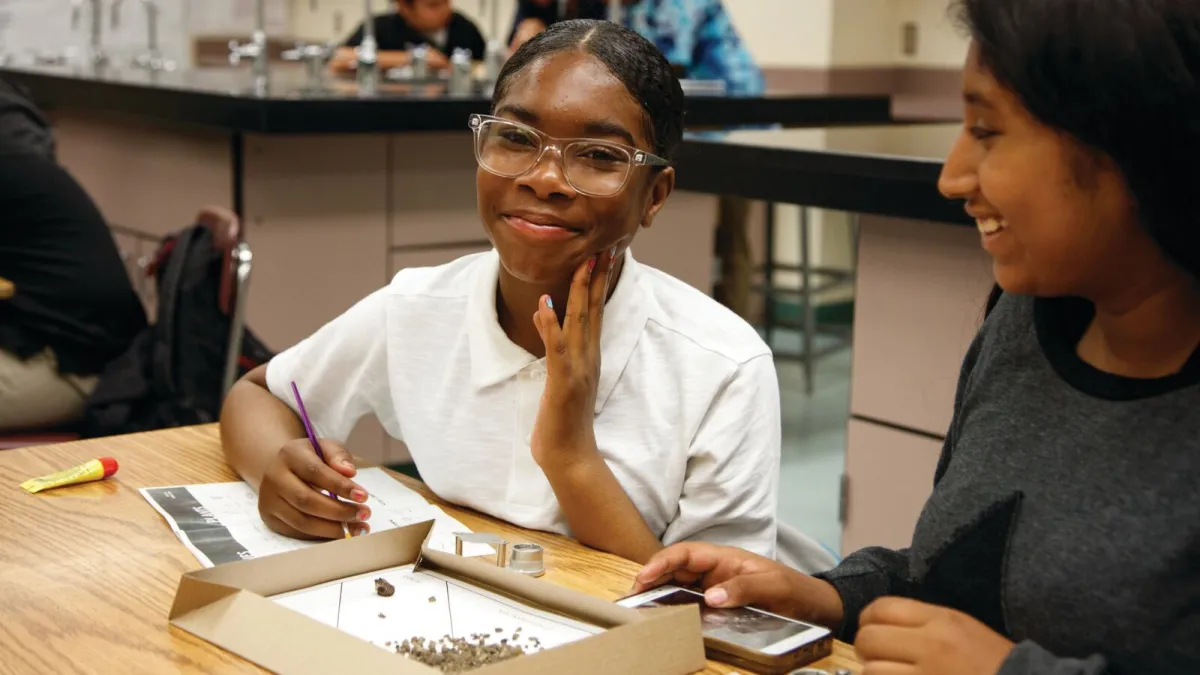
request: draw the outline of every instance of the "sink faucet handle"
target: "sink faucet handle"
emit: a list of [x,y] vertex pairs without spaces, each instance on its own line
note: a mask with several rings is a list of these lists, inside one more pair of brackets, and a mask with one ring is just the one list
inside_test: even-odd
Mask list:
[[258,59],[263,52],[262,46],[254,42],[244,44],[240,44],[237,40],[231,40],[229,43],[230,54],[229,58],[232,65],[238,65],[243,58],[248,59]]
[[114,30],[118,29],[120,25],[120,10],[123,0],[112,0],[110,11],[110,28]]

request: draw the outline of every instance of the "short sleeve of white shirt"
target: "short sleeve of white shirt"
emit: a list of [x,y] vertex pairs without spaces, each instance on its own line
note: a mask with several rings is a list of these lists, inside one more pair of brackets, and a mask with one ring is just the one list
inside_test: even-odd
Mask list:
[[341,315],[295,346],[274,357],[267,366],[267,382],[269,390],[299,414],[291,389],[291,382],[296,382],[317,435],[344,443],[358,420],[369,413],[375,415],[389,434],[401,439],[401,432],[396,421],[387,375],[386,303],[388,290],[384,288],[363,299]]
[[663,545],[692,540],[735,546],[770,557],[774,557],[776,546],[781,423],[778,381],[772,355],[764,354],[743,362],[713,400],[691,444],[686,473],[676,518],[669,524],[662,538]]

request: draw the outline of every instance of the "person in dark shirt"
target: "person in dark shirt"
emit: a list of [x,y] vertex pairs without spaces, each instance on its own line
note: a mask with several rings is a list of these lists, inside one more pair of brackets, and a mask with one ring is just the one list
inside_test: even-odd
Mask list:
[[1200,3],[1175,0],[960,0],[961,14],[973,38],[963,75],[964,124],[938,182],[944,196],[966,202],[1002,290],[962,363],[951,421],[926,502],[907,549],[864,548],[815,578],[733,548],[687,543],[662,552],[638,575],[641,588],[666,582],[700,583],[713,607],[752,604],[833,628],[854,646],[868,673],[918,675],[1190,675],[1200,673],[1200,278],[1200,235],[1193,198],[1200,181],[1200,87]]
[[130,282],[104,218],[84,190],[52,159],[53,137],[34,107],[9,86],[0,98],[12,105],[0,107],[20,114],[0,114],[0,432],[58,427],[77,421],[83,412],[84,402],[107,363],[124,351],[146,324],[144,310]]
[[[408,65],[411,61],[411,49],[422,44],[430,46],[427,64],[434,69],[449,68],[449,57],[455,49],[469,49],[473,60],[483,60],[487,44],[477,26],[465,16],[453,10],[450,0],[395,0],[397,12],[374,17],[374,27],[379,49],[378,64],[384,70]],[[357,60],[355,49],[361,44],[364,36],[364,26],[360,25],[335,54],[330,66],[334,72],[350,72],[355,69]]]
[[52,160],[55,158],[55,143],[49,122],[44,115],[32,102],[26,88],[18,83],[0,78],[0,136],[11,146],[19,147]]

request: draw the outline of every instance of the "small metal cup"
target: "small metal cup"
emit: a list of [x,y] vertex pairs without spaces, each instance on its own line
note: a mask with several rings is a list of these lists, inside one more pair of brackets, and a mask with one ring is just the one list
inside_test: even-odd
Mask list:
[[536,577],[541,577],[545,573],[544,560],[544,551],[542,547],[536,544],[528,543],[513,544],[509,569],[515,572]]

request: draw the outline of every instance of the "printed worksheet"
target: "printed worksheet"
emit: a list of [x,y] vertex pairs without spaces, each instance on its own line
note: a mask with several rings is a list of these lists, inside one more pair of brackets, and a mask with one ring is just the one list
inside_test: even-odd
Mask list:
[[[401,642],[419,637],[435,641],[447,636],[474,641],[474,636],[485,635],[487,644],[496,644],[504,640],[529,652],[557,647],[601,632],[601,628],[531,607],[515,600],[431,571],[415,571],[412,564],[337,581],[273,597],[281,605],[385,649],[392,650]],[[376,592],[375,579],[383,578],[395,588],[392,596],[381,596]]]
[[[140,493],[164,518],[181,541],[205,567],[243,559],[260,557],[302,548],[320,543],[294,539],[274,533],[263,523],[258,511],[256,492],[244,481],[180,486],[141,488]],[[372,532],[400,527],[430,520],[436,521],[428,543],[435,550],[453,553],[455,549],[455,532],[470,532],[465,526],[378,468],[368,468],[359,472],[354,480],[369,492],[368,504],[372,512],[370,522]],[[493,555],[495,550],[487,544],[464,543],[463,554],[467,556]]]

